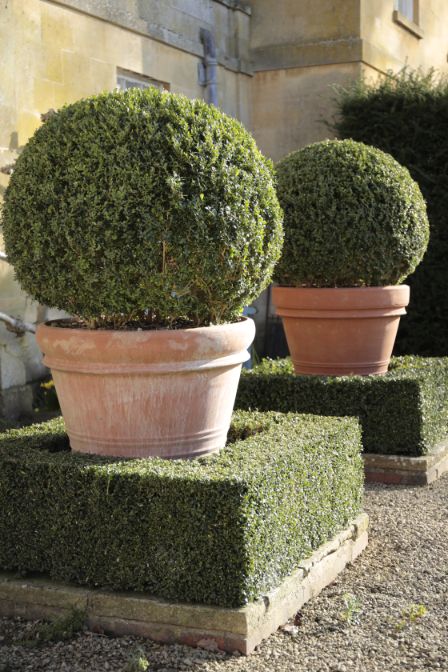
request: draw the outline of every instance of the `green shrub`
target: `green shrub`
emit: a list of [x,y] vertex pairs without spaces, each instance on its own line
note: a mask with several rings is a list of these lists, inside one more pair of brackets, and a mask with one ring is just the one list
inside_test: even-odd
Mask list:
[[86,628],[87,614],[83,611],[73,607],[70,612],[64,616],[60,616],[52,621],[44,622],[38,622],[26,633],[26,637],[15,641],[16,645],[31,647],[44,645],[49,643],[67,641],[72,639]]
[[144,650],[140,647],[136,647],[132,652],[129,657],[126,666],[122,672],[146,672],[149,668],[149,663],[145,655]]
[[425,454],[448,436],[448,358],[433,358],[404,357],[392,359],[388,373],[383,376],[356,376],[336,377],[302,376],[294,375],[291,360],[266,360],[251,371],[244,371],[239,386],[235,407],[248,410],[310,413],[326,416],[357,416],[362,424],[364,452],[371,453],[416,456]]
[[0,569],[23,572],[42,572],[58,580],[122,590],[144,590],[160,598],[233,607],[243,605],[278,585],[311,551],[343,529],[360,511],[363,486],[363,470],[360,452],[360,427],[354,418],[324,418],[295,415],[238,413],[232,442],[218,455],[191,461],[116,459],[68,452],[62,419],[7,432],[0,437]]
[[268,283],[282,245],[281,213],[275,192],[271,162],[261,155],[253,139],[240,123],[204,102],[152,89],[103,94],[77,102],[52,115],[30,140],[17,161],[4,199],[3,222],[6,250],[21,285],[35,299],[84,318],[116,324],[143,319],[169,325],[181,317],[196,325],[232,321]]
[[281,285],[326,287],[379,286],[399,283],[414,270],[424,254],[428,241],[429,229],[424,200],[418,186],[411,178],[407,169],[399,165],[393,158],[374,148],[348,140],[319,142],[291,154],[277,164],[278,194],[284,213],[285,241],[282,258],[276,270],[276,279]]
[[441,356],[448,354],[448,273],[446,261],[448,254],[448,231],[447,224],[448,202],[448,79],[439,79],[434,72],[424,73],[405,70],[397,76],[382,79],[374,86],[369,86],[361,82],[352,89],[341,92],[337,101],[339,117],[335,127],[339,136],[345,138],[349,137],[375,146],[389,153],[409,170],[412,176],[419,184],[427,203],[431,234],[428,250],[423,262],[409,280],[411,288],[411,300],[407,317],[400,328],[397,343],[397,351],[424,355]]

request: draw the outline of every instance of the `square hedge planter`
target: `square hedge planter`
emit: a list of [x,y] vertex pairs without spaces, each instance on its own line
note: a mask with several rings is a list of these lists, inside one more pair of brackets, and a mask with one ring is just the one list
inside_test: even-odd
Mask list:
[[2,434],[0,447],[0,570],[44,573],[53,578],[77,584],[121,590],[144,590],[160,598],[231,607],[241,606],[278,585],[300,561],[346,526],[360,512],[363,480],[360,452],[360,429],[356,420],[277,414],[237,414],[232,428],[233,440],[219,455],[193,461],[127,460],[69,453],[61,419]]
[[[91,588],[118,591],[137,591],[175,603],[207,605],[223,609],[241,609],[283,585],[314,551],[322,559],[325,554],[319,549],[352,526],[361,511],[363,482],[360,426],[354,418],[324,418],[294,414],[241,412],[234,415],[230,442],[220,454],[193,461],[117,459],[70,453],[62,419],[4,433],[0,439],[0,570],[24,574],[37,573],[49,579]],[[367,539],[366,533],[353,552],[347,553],[337,572],[360,552]],[[351,532],[344,539],[356,539]]]
[[236,404],[239,409],[273,410],[287,412],[310,413],[327,416],[356,416],[361,421],[367,479],[382,482],[425,484],[444,473],[448,468],[448,358],[403,357],[393,359],[388,373],[383,376],[324,377],[316,376],[294,376],[290,360],[266,360],[253,370],[244,372],[240,382]]

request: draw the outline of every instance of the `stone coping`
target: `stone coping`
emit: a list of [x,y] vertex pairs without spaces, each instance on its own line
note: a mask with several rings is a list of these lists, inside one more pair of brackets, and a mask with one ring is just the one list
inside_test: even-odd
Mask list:
[[416,457],[410,457],[401,455],[363,454],[366,481],[371,482],[407,485],[427,485],[435,481],[448,471],[448,440],[437,444],[427,455]]
[[20,616],[29,619],[49,618],[64,615],[74,608],[85,610],[87,617],[87,625],[90,630],[115,635],[132,635],[148,637],[157,641],[215,648],[230,652],[238,651],[245,655],[250,654],[260,642],[274,632],[300,609],[304,603],[317,595],[336,578],[338,574],[364,550],[368,541],[368,516],[364,512],[330,541],[322,545],[274,590],[242,608],[237,609],[169,602],[138,593],[122,593],[76,587],[40,578],[18,578],[14,574],[0,573],[0,615],[10,617]]

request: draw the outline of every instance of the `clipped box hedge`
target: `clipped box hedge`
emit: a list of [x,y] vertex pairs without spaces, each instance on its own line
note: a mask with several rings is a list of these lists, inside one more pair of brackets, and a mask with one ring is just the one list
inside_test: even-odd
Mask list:
[[417,456],[425,455],[438,443],[448,437],[448,358],[401,357],[392,359],[389,372],[383,376],[322,377],[318,376],[295,376],[291,360],[265,360],[251,371],[244,371],[241,379],[236,402],[236,408],[249,410],[309,413],[329,416],[357,416],[362,424],[364,452],[372,453]]
[[230,607],[242,606],[280,583],[306,556],[344,527],[361,511],[363,479],[360,426],[354,418],[325,418],[274,413],[237,413],[231,430],[232,440],[220,454],[194,461],[126,460],[70,453],[62,419],[4,433],[0,440],[0,570],[44,573],[54,579],[121,590],[144,590],[160,598]]

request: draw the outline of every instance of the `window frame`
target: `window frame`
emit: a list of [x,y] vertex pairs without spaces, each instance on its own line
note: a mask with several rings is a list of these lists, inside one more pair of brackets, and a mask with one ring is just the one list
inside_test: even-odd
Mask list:
[[420,5],[419,0],[412,0],[413,11],[411,18],[400,10],[400,6],[402,7],[400,0],[394,0],[393,21],[412,34],[419,39],[424,38],[424,32],[420,25]]
[[410,15],[403,9],[403,5],[407,0],[395,0],[394,5],[394,9],[397,11],[409,21],[418,25],[419,25],[419,4],[418,0],[411,0],[410,4],[412,5],[412,10]]
[[[134,87],[142,89],[148,88],[152,86],[162,91],[164,90],[169,91],[170,87],[169,83],[156,79],[148,75],[138,73],[122,68],[117,67],[116,72],[116,88],[123,91]],[[120,80],[124,80],[130,84],[130,85],[124,87],[120,84]]]

